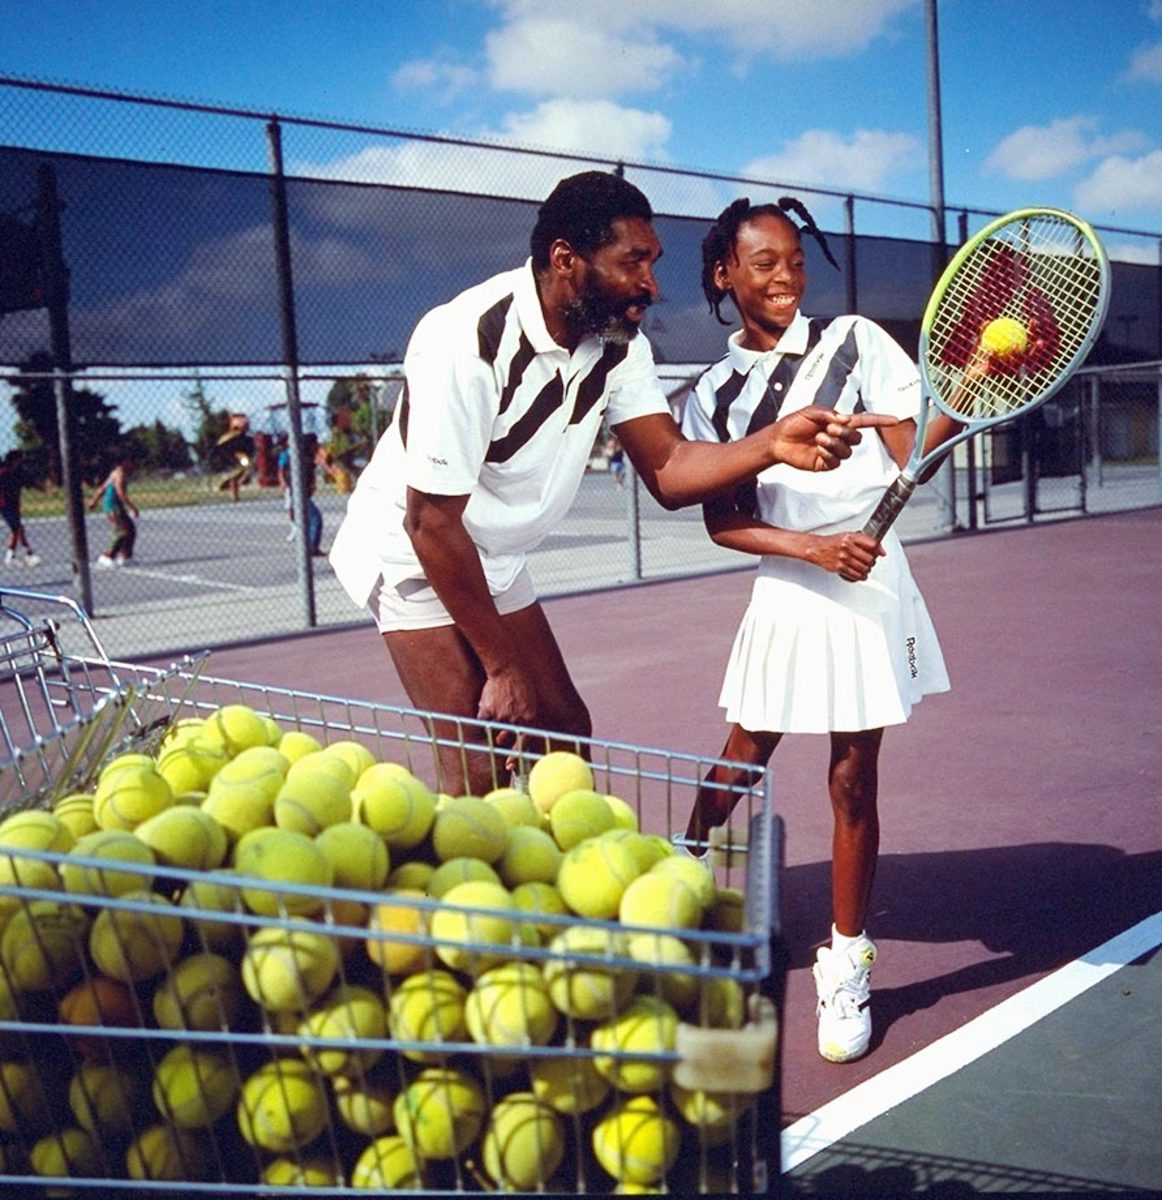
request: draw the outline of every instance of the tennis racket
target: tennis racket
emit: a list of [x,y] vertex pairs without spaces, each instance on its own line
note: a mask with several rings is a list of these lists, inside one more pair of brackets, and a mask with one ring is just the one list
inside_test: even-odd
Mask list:
[[[959,249],[939,279],[922,318],[919,346],[919,368],[930,403],[923,405],[910,458],[862,530],[879,541],[899,515],[926,469],[957,445],[985,429],[1027,414],[1050,398],[1082,362],[1101,330],[1108,306],[1110,289],[1108,257],[1091,226],[1066,211],[1027,207],[990,222]],[[923,451],[932,406],[965,426],[926,455]]]

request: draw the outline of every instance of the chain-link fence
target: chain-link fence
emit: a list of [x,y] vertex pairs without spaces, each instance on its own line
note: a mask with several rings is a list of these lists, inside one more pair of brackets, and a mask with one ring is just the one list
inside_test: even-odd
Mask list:
[[[422,312],[481,279],[524,260],[537,204],[562,176],[592,167],[622,171],[652,198],[666,255],[658,266],[663,297],[645,325],[676,409],[697,371],[721,354],[725,330],[708,316],[700,288],[700,241],[713,214],[741,193],[760,203],[793,190],[824,227],[838,270],[807,240],[810,312],[821,317],[860,310],[914,351],[927,292],[947,253],[928,206],[863,195],[346,124],[202,106],[0,78],[0,450],[23,450],[24,516],[34,560],[13,553],[21,582],[74,594],[96,614],[112,654],[127,657],[288,633],[360,619],[314,551],[328,546],[353,481],[395,408],[403,348]],[[1130,390],[1118,401],[1086,374],[1036,417],[1036,425],[972,442],[908,509],[899,529],[905,539],[1055,513],[1099,510],[1114,493],[1157,504],[1157,371],[1138,367],[1140,378],[1111,371]],[[533,571],[545,595],[751,564],[709,542],[698,509],[664,514],[630,474],[620,484],[598,447],[571,516],[534,557]],[[1090,363],[1153,362],[1162,355],[1157,234],[1103,229],[1115,259],[1112,313]],[[120,460],[133,461],[127,492],[140,511],[131,570],[118,570],[118,531],[100,511],[99,486]],[[995,213],[949,208],[944,238],[957,243]],[[1153,478],[1140,439],[1154,412]]]

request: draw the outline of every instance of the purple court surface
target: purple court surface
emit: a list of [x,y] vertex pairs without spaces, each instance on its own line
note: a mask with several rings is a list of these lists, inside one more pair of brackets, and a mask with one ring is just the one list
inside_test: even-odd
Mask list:
[[[946,1181],[951,1196],[1015,1190],[1110,1195],[1162,1186],[1162,1094],[1157,1085],[1162,1043],[1162,766],[1162,510],[1046,523],[911,545],[908,554],[942,641],[953,685],[951,693],[926,698],[905,726],[887,730],[881,761],[881,856],[869,928],[881,951],[873,979],[874,1046],[862,1061],[837,1067],[817,1057],[810,962],[829,929],[830,815],[826,797],[827,737],[788,737],[773,759],[775,803],[787,826],[781,919],[789,958],[782,1065],[783,1161],[792,1188],[805,1194],[909,1193]],[[749,593],[750,571],[740,571],[547,600],[544,605],[594,719],[595,737],[705,755],[718,754],[726,727],[715,700],[728,649]],[[374,629],[368,626],[214,651],[208,671],[222,677],[396,704],[407,703]]]

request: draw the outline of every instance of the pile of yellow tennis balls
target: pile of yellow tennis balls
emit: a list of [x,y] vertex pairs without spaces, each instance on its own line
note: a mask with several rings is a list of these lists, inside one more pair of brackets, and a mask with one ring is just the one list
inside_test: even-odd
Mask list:
[[593,1190],[593,1159],[621,1192],[657,1190],[675,1165],[684,1139],[703,1153],[731,1140],[749,1097],[678,1088],[659,1053],[673,1050],[679,1022],[738,1029],[746,1019],[745,991],[727,972],[711,977],[681,973],[696,962],[684,930],[737,931],[741,897],[700,861],[676,854],[667,837],[643,833],[630,804],[595,790],[591,767],[575,753],[553,751],[534,763],[526,793],[503,787],[483,797],[436,795],[404,765],[379,760],[354,737],[328,743],[239,703],[173,723],[155,754],[124,753],[104,766],[91,789],[0,821],[0,951],[0,1020],[57,1023],[63,1036],[0,1032],[0,1152],[7,1172],[156,1181],[219,1180],[297,1186],[421,1190],[464,1178],[497,1191],[574,1190],[580,1163]]

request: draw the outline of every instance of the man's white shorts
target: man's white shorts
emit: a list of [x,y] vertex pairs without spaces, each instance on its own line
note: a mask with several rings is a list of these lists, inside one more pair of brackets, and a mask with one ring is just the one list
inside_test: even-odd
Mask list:
[[[380,632],[432,628],[453,625],[453,620],[432,587],[425,578],[410,578],[390,587],[380,582],[370,598],[369,607]],[[522,568],[511,586],[493,598],[499,613],[503,615],[521,610],[537,602],[535,588],[527,568]]]

